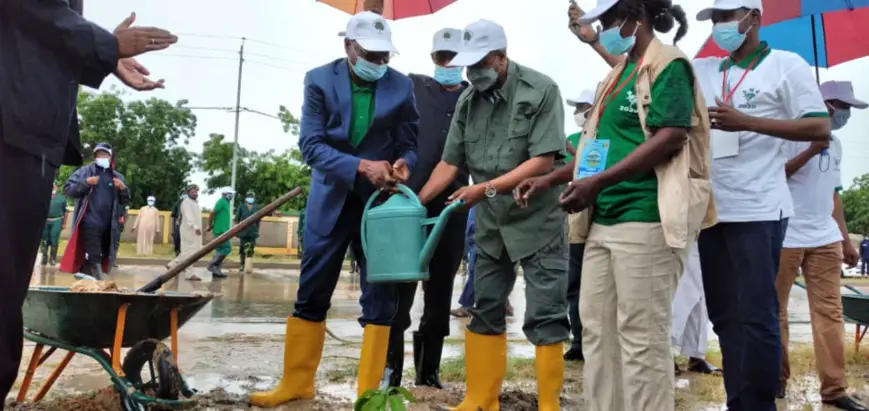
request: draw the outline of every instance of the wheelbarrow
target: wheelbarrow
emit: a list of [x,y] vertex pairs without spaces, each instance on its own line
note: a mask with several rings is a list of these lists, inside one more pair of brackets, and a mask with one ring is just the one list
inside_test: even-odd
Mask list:
[[[841,296],[844,322],[855,325],[854,354],[859,356],[859,351],[860,345],[869,327],[869,295],[866,295],[857,289],[847,284],[841,284],[842,289]],[[805,289],[806,287],[801,281],[795,281],[795,284],[801,288]]]
[[[178,330],[212,300],[213,296],[166,291],[155,293],[163,285],[221,244],[299,194],[302,189],[296,188],[207,244],[188,258],[135,292],[105,292],[91,293],[73,292],[67,287],[30,287],[23,308],[24,337],[36,344],[17,396],[17,402],[24,402],[36,369],[58,350],[67,352],[42,386],[33,401],[38,403],[45,396],[76,354],[92,357],[107,373],[120,397],[123,410],[143,410],[151,408],[172,409],[188,408],[196,404],[195,391],[187,385],[178,367]],[[129,348],[125,357],[121,360],[122,348]],[[161,341],[170,338],[170,348]],[[141,376],[147,364],[146,378]]]

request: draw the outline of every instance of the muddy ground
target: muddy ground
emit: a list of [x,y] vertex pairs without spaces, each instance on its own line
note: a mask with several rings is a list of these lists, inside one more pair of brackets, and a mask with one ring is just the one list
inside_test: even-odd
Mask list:
[[[207,274],[202,282],[172,281],[165,288],[180,291],[208,291],[220,294],[179,331],[179,365],[189,384],[200,391],[196,410],[248,410],[247,397],[250,392],[269,389],[281,374],[286,315],[290,315],[299,273],[287,270],[264,270],[244,277],[233,272],[228,280],[212,281]],[[362,331],[357,322],[359,289],[358,280],[345,274],[335,294],[327,325],[337,338],[328,337],[317,377],[317,400],[291,403],[278,410],[350,410],[355,393],[355,369]],[[91,359],[77,354],[42,403],[11,404],[22,382],[20,377],[10,396],[8,410],[121,410],[106,373]],[[536,410],[533,358],[534,349],[525,339],[520,327],[524,306],[524,283],[520,276],[511,299],[517,315],[508,320],[509,360],[508,373],[501,398],[501,410]],[[781,410],[820,409],[817,380],[814,376],[805,292],[795,287],[790,304],[791,335],[793,342],[791,361],[795,377],[790,387],[789,400],[780,406]],[[409,406],[410,411],[438,410],[442,405],[457,405],[464,395],[463,336],[466,320],[452,319],[451,334],[445,345],[442,376],[449,387],[443,391],[409,387],[417,401]],[[678,378],[677,407],[679,411],[718,410],[725,399],[720,377],[695,376],[688,374]],[[582,368],[577,364],[567,364],[561,409],[581,411],[585,409],[581,400]],[[159,268],[122,267],[111,276],[122,287],[133,288],[143,285],[162,272]],[[849,383],[856,392],[868,392],[865,375],[869,375],[869,362],[864,355],[849,355],[848,374]],[[74,280],[71,276],[47,270],[34,275],[32,285],[70,285]],[[33,397],[62,356],[56,353],[36,373],[27,398]],[[422,308],[418,298],[413,310],[415,321],[407,335],[405,364],[412,367],[410,332],[416,328]],[[25,347],[21,376],[35,346],[28,342]],[[711,341],[710,361],[720,364],[716,341]],[[454,297],[458,298],[464,278],[457,276]],[[405,373],[405,382],[412,381],[412,371]]]

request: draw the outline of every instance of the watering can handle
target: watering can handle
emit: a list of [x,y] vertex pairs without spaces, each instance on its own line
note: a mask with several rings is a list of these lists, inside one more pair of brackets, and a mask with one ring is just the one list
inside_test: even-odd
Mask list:
[[[367,247],[366,233],[367,227],[367,214],[376,199],[381,195],[382,191],[377,190],[369,198],[363,210],[360,231],[360,236],[364,255],[368,256]],[[421,206],[423,205],[419,201],[417,194],[410,188],[402,184],[398,184],[394,187],[401,193],[414,201]]]

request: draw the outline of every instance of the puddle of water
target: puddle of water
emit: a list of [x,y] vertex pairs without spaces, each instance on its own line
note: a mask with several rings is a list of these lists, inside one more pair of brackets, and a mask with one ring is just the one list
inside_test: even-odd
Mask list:
[[[270,389],[282,372],[285,320],[292,311],[298,283],[298,270],[262,270],[250,275],[231,274],[229,279],[211,282],[206,275],[201,283],[174,279],[164,288],[183,292],[208,291],[220,294],[179,331],[180,346],[179,364],[190,384],[203,392],[217,390],[241,397],[252,391]],[[339,338],[354,342],[348,345],[327,337],[317,384],[319,392],[340,402],[354,400],[356,383],[330,383],[322,380],[329,371],[357,360],[362,331],[356,319],[360,314],[358,281],[344,273],[336,290],[327,325]],[[76,356],[52,391],[52,395],[66,395],[85,392],[106,387],[108,375],[90,359]],[[511,296],[516,315],[507,319],[508,351],[511,357],[530,358],[534,357],[534,347],[526,341],[521,328],[524,309],[524,281],[520,276]],[[794,287],[789,304],[792,341],[811,342],[807,297],[804,290]],[[164,272],[160,267],[122,268],[110,275],[121,287],[138,288]],[[450,318],[451,333],[443,355],[445,359],[462,357],[464,351],[463,339],[468,319]],[[68,286],[76,280],[70,275],[48,270],[36,272],[30,284]],[[416,329],[423,309],[420,289],[412,309],[413,324],[405,336],[406,364],[412,364],[412,331]],[[806,409],[804,404],[819,402],[817,381],[801,381],[802,391],[811,394],[785,405],[786,409]],[[47,377],[51,368],[40,368],[34,379],[34,388]],[[458,300],[465,278],[458,275],[454,285],[453,299]],[[535,392],[534,383],[523,382],[514,388]],[[679,379],[677,385],[682,389],[691,389],[689,380]],[[33,345],[27,344],[24,364],[29,358]],[[711,346],[716,346],[715,334],[710,331]],[[461,392],[449,394],[461,399]],[[702,408],[715,411],[720,407]]]

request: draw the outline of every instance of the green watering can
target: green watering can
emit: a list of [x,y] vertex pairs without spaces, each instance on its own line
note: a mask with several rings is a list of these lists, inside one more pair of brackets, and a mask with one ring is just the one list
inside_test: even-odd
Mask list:
[[[455,202],[447,206],[439,217],[427,218],[427,209],[420,202],[416,194],[408,187],[400,184],[396,186],[400,193],[393,195],[381,205],[371,208],[372,205],[381,192],[375,192],[368,201],[363,211],[361,226],[361,239],[363,251],[366,258],[367,281],[371,283],[393,283],[425,281],[429,279],[429,263],[449,217],[454,210],[463,206],[463,202]],[[429,235],[428,225],[434,225]]]

